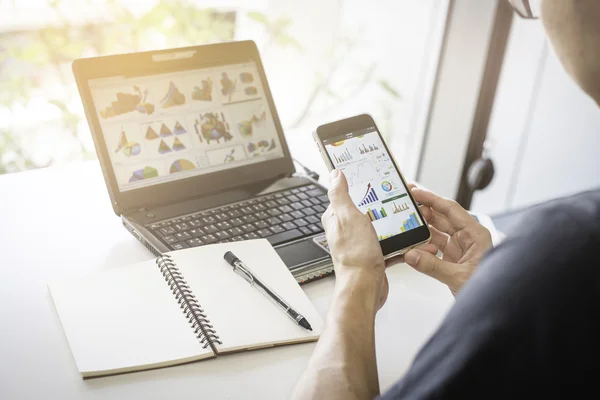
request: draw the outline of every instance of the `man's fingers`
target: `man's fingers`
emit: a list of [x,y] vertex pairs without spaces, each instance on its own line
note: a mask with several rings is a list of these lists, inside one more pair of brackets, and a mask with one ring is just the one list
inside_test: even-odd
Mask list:
[[438,212],[434,211],[431,207],[425,205],[421,205],[420,210],[427,223],[436,227],[441,231],[449,234],[453,234],[457,229],[449,220],[448,218]]
[[450,223],[457,229],[461,229],[470,223],[475,222],[468,212],[461,207],[456,201],[441,197],[430,191],[425,190],[418,188],[416,188],[411,191],[416,201],[429,207],[435,212],[436,212],[447,218]]
[[410,191],[411,190],[416,187],[420,188],[424,190],[430,190],[425,187],[421,185],[416,182],[411,181],[407,183]]
[[429,253],[435,255],[438,253],[439,249],[439,247],[435,244],[430,242],[419,246],[415,248],[417,249],[428,252]]
[[327,232],[331,219],[331,218],[333,215],[333,211],[330,204],[327,208],[322,215],[321,220],[322,224],[324,227]]
[[428,225],[436,227],[439,231],[444,232],[451,235],[459,229],[453,225],[446,217],[441,214],[434,211],[429,207],[425,205],[421,205],[419,208],[424,218]]
[[[416,248],[430,253],[434,255],[438,253],[439,249],[437,246],[431,243],[420,245]],[[404,255],[400,255],[394,257],[387,260],[386,261],[386,267],[388,267],[401,263],[405,262],[404,257]]]
[[459,228],[458,228],[450,222],[448,218],[441,214],[432,210],[429,206],[421,205],[420,210],[423,216],[428,224],[435,227],[440,231],[446,233],[450,235],[454,234]]
[[443,253],[447,243],[449,239],[448,235],[440,231],[434,226],[430,226],[429,228],[431,233],[431,239],[430,243],[434,245],[442,251],[442,253]]
[[352,202],[348,192],[348,183],[343,173],[339,170],[335,169],[330,173],[330,186],[328,192],[328,196],[331,204],[330,205],[335,213],[342,214],[348,210],[356,208]]
[[433,210],[429,207],[424,205],[420,205],[419,208],[420,211],[423,216],[428,223],[429,223],[429,221],[433,216]]
[[410,250],[405,256],[405,262],[416,270],[434,278],[447,285],[451,283],[452,274],[456,269],[456,265],[445,261],[425,251],[419,250]]

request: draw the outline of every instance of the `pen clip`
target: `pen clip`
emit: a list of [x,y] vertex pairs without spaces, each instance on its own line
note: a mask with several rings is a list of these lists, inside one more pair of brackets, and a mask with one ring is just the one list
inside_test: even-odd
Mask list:
[[234,267],[234,271],[244,278],[246,281],[252,285],[254,282],[254,277],[251,272],[250,272],[240,263],[235,263]]

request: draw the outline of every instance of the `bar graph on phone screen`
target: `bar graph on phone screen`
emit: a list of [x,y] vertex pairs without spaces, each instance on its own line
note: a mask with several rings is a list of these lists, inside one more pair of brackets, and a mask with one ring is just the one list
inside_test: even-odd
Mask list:
[[341,170],[347,179],[350,197],[359,210],[370,219],[375,228],[379,240],[384,240],[388,238],[417,228],[422,225],[415,206],[410,199],[401,178],[384,146],[377,132],[370,132],[358,136],[346,135],[343,139],[325,147],[335,167]]

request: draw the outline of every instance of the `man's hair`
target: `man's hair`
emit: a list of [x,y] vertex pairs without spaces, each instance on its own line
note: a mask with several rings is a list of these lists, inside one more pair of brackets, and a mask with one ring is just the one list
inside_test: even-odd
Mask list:
[[600,0],[542,0],[542,20],[545,28],[556,52],[567,71],[587,93],[593,97],[600,106]]

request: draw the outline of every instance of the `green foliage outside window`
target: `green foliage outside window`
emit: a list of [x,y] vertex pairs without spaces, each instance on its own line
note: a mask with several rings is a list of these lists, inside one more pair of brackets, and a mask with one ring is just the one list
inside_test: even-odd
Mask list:
[[[52,121],[37,120],[33,112],[30,125],[7,127],[0,124],[0,173],[45,166],[52,163],[52,158],[42,163],[32,159],[24,142],[27,135],[35,134],[43,136],[49,126],[70,134],[81,144],[71,152],[73,158],[94,158],[93,150],[85,146],[81,136],[90,134],[86,129],[81,129],[84,118],[79,107],[79,98],[70,65],[76,58],[162,48],[187,46],[234,39],[235,13],[201,9],[186,1],[160,1],[152,9],[141,15],[135,15],[117,0],[107,1],[108,19],[99,18],[93,23],[77,24],[62,18],[58,24],[25,31],[0,33],[0,111],[11,113],[20,108],[26,110],[31,108],[33,98],[39,104],[39,100],[57,109],[59,117]],[[51,4],[60,19],[61,0],[54,0]]]
[[[135,14],[118,0],[106,0],[106,13],[93,22],[77,23],[61,16],[61,11],[71,0],[49,0],[59,19],[58,23],[38,28],[0,33],[0,174],[50,165],[54,162],[53,150],[42,151],[48,156],[42,160],[34,159],[28,145],[46,141],[53,145],[61,140],[50,135],[68,135],[67,158],[72,160],[96,158],[71,69],[71,64],[76,58],[138,51],[206,44],[234,39],[236,23],[239,13],[201,8],[188,0],[159,0],[150,10]],[[362,66],[347,60],[364,43],[346,33],[338,32],[331,48],[321,58],[324,67],[318,75],[310,78],[311,86],[310,95],[298,105],[298,115],[290,121],[283,121],[285,128],[297,128],[311,116],[321,117],[327,115],[328,111],[343,104],[348,99],[356,96],[369,85],[378,86],[388,100],[381,103],[386,126],[391,122],[392,109],[402,96],[389,82],[376,76],[375,59]],[[261,26],[266,35],[260,49],[263,56],[276,48],[289,48],[301,53],[305,51],[301,42],[289,32],[294,20],[286,17],[271,17],[265,13],[249,11],[246,15],[252,22]],[[351,71],[355,79],[341,91],[331,85],[332,77],[342,71]],[[2,116],[14,115],[20,110],[27,123],[2,124]],[[317,105],[319,97],[327,99],[327,106]],[[46,117],[40,118],[34,110],[44,109]],[[389,126],[386,132],[393,131]]]

